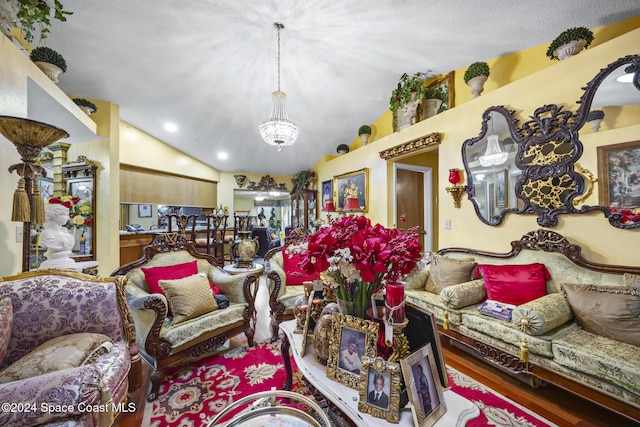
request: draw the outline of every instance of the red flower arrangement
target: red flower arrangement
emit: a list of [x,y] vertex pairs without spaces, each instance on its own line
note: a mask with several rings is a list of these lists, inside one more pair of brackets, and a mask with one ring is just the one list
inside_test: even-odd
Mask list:
[[82,201],[79,197],[63,196],[61,197],[53,197],[48,200],[48,204],[61,204],[69,209],[69,214],[70,220],[64,226],[68,228],[77,227],[88,227],[92,226],[93,211],[91,207],[90,200],[86,199]]
[[369,219],[363,216],[346,216],[334,221],[330,225],[308,236],[307,241],[300,249],[301,256],[300,267],[307,273],[323,273],[323,277],[331,283],[338,298],[348,301],[360,301],[366,305],[372,295],[382,289],[385,283],[396,281],[413,270],[420,259],[422,247],[418,240],[417,227],[410,228],[405,233],[395,228],[386,228],[379,224],[372,225]]

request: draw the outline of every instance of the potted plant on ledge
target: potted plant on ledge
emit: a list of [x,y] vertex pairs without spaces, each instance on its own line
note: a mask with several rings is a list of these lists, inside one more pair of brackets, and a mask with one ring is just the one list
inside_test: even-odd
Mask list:
[[592,129],[593,132],[598,132],[600,128],[601,123],[605,116],[604,111],[600,110],[591,110],[588,115],[587,120],[587,121]]
[[0,13],[0,16],[5,17],[7,21],[0,22],[0,30],[8,36],[11,27],[19,28],[25,40],[30,44],[33,42],[36,31],[40,29],[40,40],[46,39],[50,31],[51,19],[56,19],[62,22],[66,21],[66,15],[71,15],[73,12],[66,11],[60,1],[56,0],[52,1],[42,0],[1,0],[3,13]]
[[371,134],[371,127],[367,125],[363,125],[359,128],[358,132],[358,136],[359,135],[362,141],[362,146],[366,145]]
[[470,86],[473,98],[479,97],[484,88],[484,84],[490,74],[490,70],[489,65],[485,62],[476,62],[471,64],[465,72],[464,76],[464,80],[466,84]]
[[594,38],[592,31],[585,27],[573,27],[575,28],[570,28],[561,33],[550,45],[547,50],[546,55],[551,59],[564,60],[578,53],[583,49],[585,49],[590,45]]
[[82,98],[74,98],[73,101],[85,114],[90,115],[96,112],[97,110],[97,106],[93,103],[86,99]]
[[419,121],[418,117],[418,106],[424,97],[425,91],[424,85],[425,77],[423,73],[416,73],[411,76],[405,73],[401,77],[396,88],[393,91],[390,100],[390,109],[393,115],[393,126],[394,130],[399,130],[414,124]]
[[44,46],[39,46],[31,51],[30,58],[54,83],[58,83],[58,74],[66,72],[67,66],[64,57],[52,49]]

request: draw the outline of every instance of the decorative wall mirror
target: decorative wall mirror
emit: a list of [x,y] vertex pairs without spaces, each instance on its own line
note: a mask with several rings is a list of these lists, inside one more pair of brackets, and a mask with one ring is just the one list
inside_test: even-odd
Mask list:
[[66,194],[79,199],[73,206],[70,221],[71,227],[68,231],[75,236],[75,243],[72,250],[74,259],[78,261],[91,261],[96,259],[95,249],[96,245],[96,227],[95,223],[96,217],[96,189],[95,184],[97,165],[83,156],[79,156],[77,160],[68,162],[62,165],[62,170],[65,177],[66,185]]
[[[586,124],[592,106],[599,108],[610,106],[615,108],[616,114],[626,121],[622,125],[627,126],[639,120],[632,109],[640,108],[640,55],[631,55],[619,59],[602,70],[584,88],[585,92],[578,101],[579,107],[575,113],[553,104],[538,108],[530,119],[520,125],[514,117],[514,112],[501,106],[488,108],[483,114],[480,135],[465,141],[462,146],[462,156],[467,178],[467,193],[480,219],[488,225],[499,225],[508,211],[518,214],[535,214],[539,225],[546,227],[556,226],[558,215],[569,213],[579,214],[597,210],[602,211],[614,227],[626,229],[640,227],[640,221],[629,220],[629,216],[620,213],[617,206],[589,206],[582,203],[587,192],[591,190],[595,179],[576,163],[583,153],[583,146],[578,134]],[[625,209],[640,209],[640,195],[635,206],[632,202],[624,206]],[[621,76],[627,76],[628,84],[615,81]],[[639,181],[635,190],[640,192]]]

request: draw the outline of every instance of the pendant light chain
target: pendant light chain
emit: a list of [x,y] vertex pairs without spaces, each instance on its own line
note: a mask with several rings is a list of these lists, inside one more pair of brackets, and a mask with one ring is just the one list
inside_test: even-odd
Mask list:
[[283,24],[278,23],[273,24],[276,26],[277,30],[277,87],[279,92],[280,90],[280,60],[281,56],[280,33],[281,28],[283,28]]

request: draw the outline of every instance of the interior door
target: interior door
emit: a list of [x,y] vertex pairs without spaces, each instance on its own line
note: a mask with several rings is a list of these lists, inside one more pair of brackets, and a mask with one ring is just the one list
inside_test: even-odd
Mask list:
[[[395,224],[400,228],[408,228],[416,226],[420,227],[420,241],[425,251],[432,251],[432,238],[430,218],[430,205],[425,205],[425,200],[430,200],[425,195],[425,190],[430,190],[430,168],[412,167],[405,168],[401,165],[397,165],[396,172],[395,195],[396,213]],[[400,219],[401,215],[406,215],[406,222],[403,223]]]

